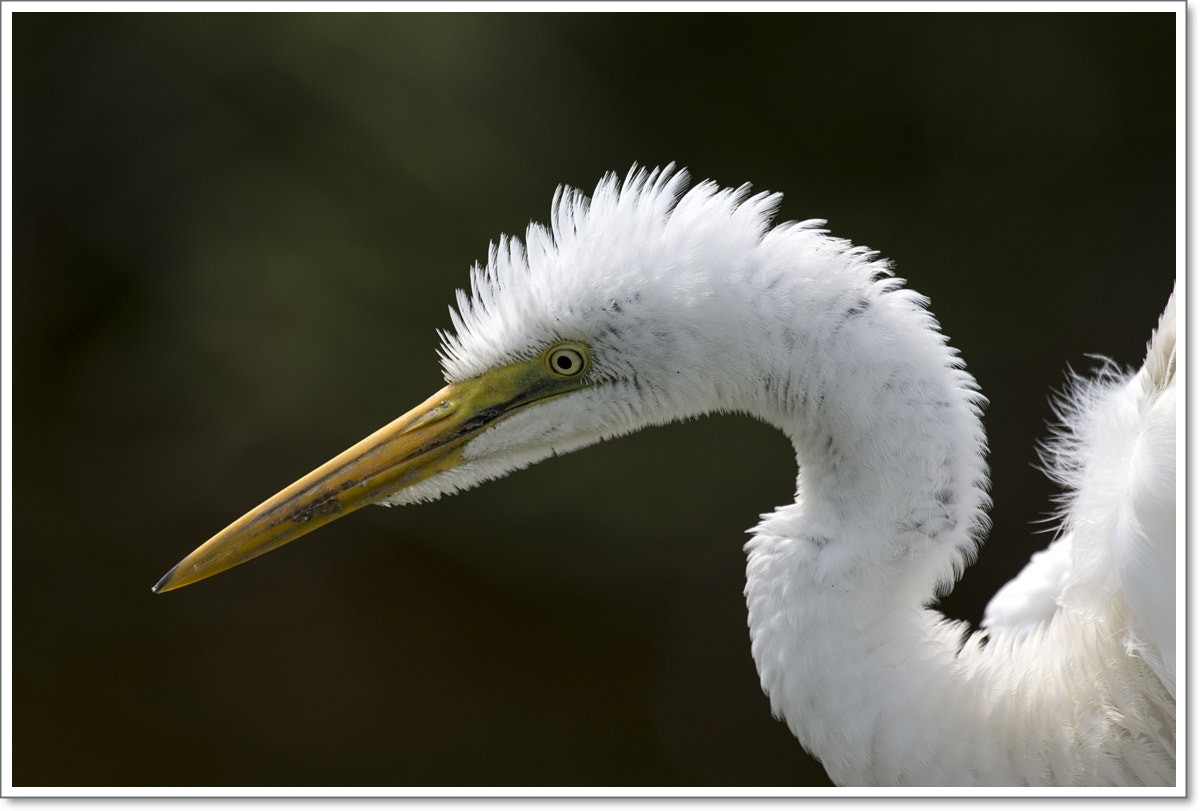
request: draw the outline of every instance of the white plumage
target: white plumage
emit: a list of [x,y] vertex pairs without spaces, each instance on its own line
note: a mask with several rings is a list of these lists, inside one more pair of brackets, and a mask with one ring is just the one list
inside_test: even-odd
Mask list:
[[[531,224],[524,242],[504,238],[471,273],[471,295],[461,294],[441,351],[448,389],[250,513],[177,566],[158,586],[164,591],[237,564],[367,502],[401,504],[451,493],[548,457],[651,425],[716,411],[743,412],[776,426],[792,440],[799,465],[795,501],[764,516],[747,545],[747,595],[752,653],[773,709],[839,783],[855,785],[1167,785],[1175,783],[1175,311],[1172,297],[1141,372],[1077,382],[1063,409],[1065,428],[1046,453],[1053,473],[1069,489],[1062,536],[993,599],[983,632],[946,619],[927,606],[962,574],[987,526],[987,478],[979,392],[917,294],[905,288],[874,253],[827,235],[820,221],[768,225],[779,197],[702,183],[686,190],[686,175],[668,169],[604,178],[590,200],[574,190],[556,194],[550,229]],[[366,461],[398,440],[405,448],[401,462]]]

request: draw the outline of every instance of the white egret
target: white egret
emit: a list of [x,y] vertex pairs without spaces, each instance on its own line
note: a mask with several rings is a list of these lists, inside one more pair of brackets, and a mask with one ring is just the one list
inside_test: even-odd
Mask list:
[[970,561],[987,526],[988,487],[980,393],[924,304],[874,253],[827,234],[821,221],[769,225],[780,196],[701,183],[688,190],[685,172],[635,170],[623,180],[608,175],[589,198],[560,188],[553,203],[550,229],[531,224],[524,242],[504,237],[471,272],[471,295],[461,293],[440,353],[447,385],[425,402],[259,506],[192,553],[159,581],[156,592],[178,588],[255,557],[369,503],[404,504],[452,493],[551,456],[652,425],[716,411],[742,412],[773,424],[792,440],[799,465],[795,502],[763,516],[749,541],[746,590],[752,653],[772,708],[841,785],[1170,785],[1175,783],[1175,309],[1172,295],[1140,372],[1076,383],[1048,461],[1071,493],[1060,538],[995,598],[979,632],[928,607]]

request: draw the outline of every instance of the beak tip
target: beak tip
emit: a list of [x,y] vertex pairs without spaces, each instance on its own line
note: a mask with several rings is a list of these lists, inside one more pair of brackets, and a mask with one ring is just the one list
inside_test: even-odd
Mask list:
[[175,587],[172,583],[177,567],[174,567],[163,576],[152,588],[152,593],[158,594],[171,590]]

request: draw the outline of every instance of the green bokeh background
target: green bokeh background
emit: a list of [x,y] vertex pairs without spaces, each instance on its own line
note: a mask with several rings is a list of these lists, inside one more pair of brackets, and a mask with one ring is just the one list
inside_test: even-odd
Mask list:
[[791,495],[795,464],[782,437],[744,418],[720,417],[659,429],[550,462],[450,500],[398,510],[367,509],[268,557],[181,592],[155,597],[149,587],[183,555],[254,504],[432,393],[440,385],[435,330],[450,326],[446,308],[491,239],[545,218],[557,183],[591,188],[604,172],[677,161],[697,177],[785,192],[781,218],[827,217],[835,233],[881,250],[931,305],[987,395],[995,503],[993,539],[943,610],[976,622],[987,599],[1048,537],[1033,534],[1053,491],[1032,465],[1050,413],[1046,395],[1095,351],[1135,365],[1175,278],[1176,18],[1170,14],[16,14],[13,31],[14,179],[13,781],[19,786],[822,785],[826,775],[770,713],[749,654],[742,594],[744,528]]

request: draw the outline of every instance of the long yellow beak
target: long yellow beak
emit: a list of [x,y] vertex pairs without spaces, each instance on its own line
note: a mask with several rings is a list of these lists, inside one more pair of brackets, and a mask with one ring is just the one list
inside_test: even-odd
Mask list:
[[[407,413],[350,448],[263,503],[204,543],[168,572],[154,587],[155,592],[170,591],[217,574],[272,550],[357,509],[458,465],[466,443],[491,425],[527,405],[579,388],[587,363],[586,347],[574,343],[554,346],[537,358],[497,369],[462,383],[449,385]],[[562,355],[566,351],[584,359],[564,375]]]

